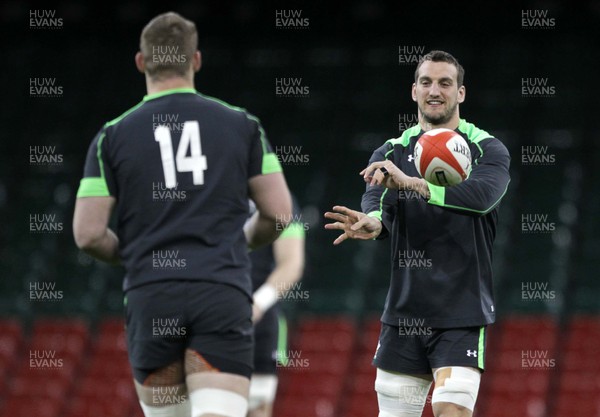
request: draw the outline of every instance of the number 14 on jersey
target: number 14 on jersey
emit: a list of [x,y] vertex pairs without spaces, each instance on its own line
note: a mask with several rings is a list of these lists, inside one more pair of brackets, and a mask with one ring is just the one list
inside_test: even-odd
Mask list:
[[[164,126],[160,126],[154,131],[155,140],[159,143],[166,188],[174,188],[177,184],[176,172],[192,172],[194,185],[200,185],[204,184],[204,172],[207,168],[207,161],[206,156],[202,154],[199,125],[197,121],[186,121],[184,124],[175,159],[173,152],[173,147],[171,133],[168,127]],[[188,149],[190,149],[190,155],[188,156]]]

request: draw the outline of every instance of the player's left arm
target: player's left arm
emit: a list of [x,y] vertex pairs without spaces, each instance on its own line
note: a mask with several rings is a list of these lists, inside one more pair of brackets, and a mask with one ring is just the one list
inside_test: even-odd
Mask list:
[[479,152],[473,162],[472,170],[468,179],[453,187],[441,187],[427,183],[430,194],[428,203],[434,205],[463,212],[466,214],[485,215],[496,207],[506,193],[510,179],[509,171],[510,161],[510,156],[508,151],[501,141],[495,138],[487,138],[478,143]]
[[273,253],[275,261],[275,266],[265,283],[254,292],[253,322],[256,323],[268,309],[272,307],[295,283],[299,281],[303,274],[305,262],[305,236],[304,225],[300,223],[294,222],[287,227],[273,244]]
[[75,205],[73,221],[73,231],[76,244],[79,248],[88,254],[102,261],[113,264],[119,264],[120,262],[118,251],[119,244],[119,240],[115,233],[108,226],[111,214],[116,201],[114,197],[91,197],[77,198]]

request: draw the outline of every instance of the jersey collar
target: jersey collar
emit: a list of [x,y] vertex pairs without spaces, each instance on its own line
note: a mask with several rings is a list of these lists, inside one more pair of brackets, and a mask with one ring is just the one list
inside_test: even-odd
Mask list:
[[151,100],[167,95],[179,93],[197,93],[197,91],[193,88],[174,88],[176,89],[172,89],[166,90],[156,93],[144,96],[143,101],[147,101]]

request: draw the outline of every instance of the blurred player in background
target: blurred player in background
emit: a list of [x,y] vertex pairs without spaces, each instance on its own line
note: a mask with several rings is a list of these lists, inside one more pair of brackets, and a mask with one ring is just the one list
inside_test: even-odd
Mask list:
[[[253,320],[255,328],[255,343],[254,372],[251,379],[248,417],[271,417],[278,384],[277,369],[280,365],[284,365],[287,347],[287,323],[278,303],[302,276],[305,262],[305,226],[299,222],[300,214],[298,206],[294,203],[294,216],[289,225],[273,244],[253,251],[250,255],[252,266],[252,282],[254,291]],[[255,210],[255,206],[251,201],[251,212]]]
[[[248,249],[272,242],[291,218],[291,199],[280,165],[267,140],[260,121],[244,110],[200,94],[194,88],[194,74],[201,68],[201,55],[197,48],[197,32],[194,24],[175,13],[165,13],[154,18],[143,30],[135,62],[139,71],[145,74],[148,94],[142,102],[102,127],[90,146],[75,208],[73,227],[77,246],[100,260],[115,264],[122,263],[127,271],[124,281],[128,351],[137,391],[145,416],[244,417],[247,412],[249,383],[253,365],[252,290]],[[248,197],[256,203],[257,211],[244,228],[248,215]],[[107,227],[115,205],[118,219],[116,233]],[[177,120],[177,125],[157,125],[157,120]],[[165,332],[165,323],[172,323],[179,332]],[[156,395],[156,387],[164,388]]]
[[[368,184],[362,199],[362,213],[338,205],[324,216],[334,221],[324,227],[345,232],[333,242],[338,244],[349,238],[367,240],[391,236],[392,258],[391,282],[382,319],[382,328],[373,364],[378,368],[375,384],[381,417],[421,416],[432,379],[436,382],[431,400],[435,417],[471,416],[475,405],[484,364],[486,326],[495,321],[492,278],[492,250],[498,216],[498,205],[508,187],[510,157],[506,148],[499,140],[459,117],[459,104],[465,100],[464,69],[452,55],[442,51],[432,51],[421,58],[416,70],[411,98],[417,103],[419,124],[406,130],[400,138],[389,140],[373,153],[367,168],[360,173]],[[466,140],[473,156],[473,169],[468,179],[455,187],[446,188],[433,185],[420,178],[413,161],[414,146],[423,133],[436,128],[453,129]],[[417,256],[430,261],[425,267],[411,268],[406,261]]]

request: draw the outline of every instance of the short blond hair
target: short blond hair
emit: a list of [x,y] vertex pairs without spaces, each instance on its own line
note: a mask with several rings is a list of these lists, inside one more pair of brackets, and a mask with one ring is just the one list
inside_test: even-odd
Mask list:
[[197,51],[198,39],[195,23],[174,12],[168,12],[157,16],[148,23],[142,31],[140,39],[140,50],[144,58],[145,71],[152,79],[162,79],[177,76],[182,77],[186,75],[191,68],[193,55]]

